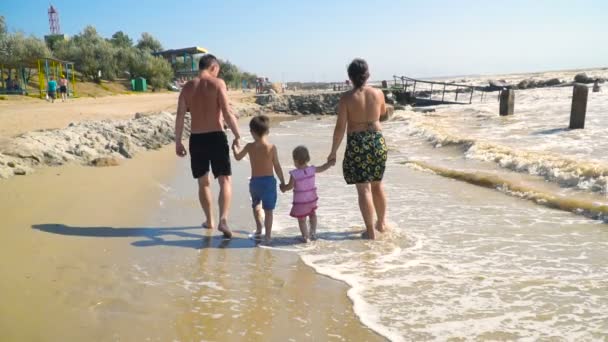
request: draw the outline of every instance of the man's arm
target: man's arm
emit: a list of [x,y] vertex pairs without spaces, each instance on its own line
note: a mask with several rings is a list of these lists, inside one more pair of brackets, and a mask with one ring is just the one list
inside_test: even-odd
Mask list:
[[240,138],[240,134],[236,117],[233,114],[230,107],[225,82],[219,78],[219,98],[220,106],[224,120],[228,125],[228,126],[233,133],[235,138],[233,144],[239,145],[238,141]]
[[335,163],[337,151],[343,139],[346,130],[347,122],[347,107],[345,102],[343,98],[339,102],[338,110],[338,114],[333,136],[332,148],[329,156],[328,157],[328,162]]
[[236,160],[239,161],[245,157],[248,153],[250,146],[250,144],[247,144],[243,149],[239,151],[238,149],[239,147],[235,145],[232,146],[233,153]]
[[285,185],[285,181],[283,173],[282,168],[279,161],[277,148],[274,144],[273,146],[273,164],[275,172],[281,183],[281,185]]
[[182,90],[179,97],[178,102],[176,118],[175,127],[175,136],[176,150],[176,154],[181,157],[185,156],[187,153],[185,148],[182,142],[182,138],[184,126],[184,121],[186,110],[187,105],[186,104],[184,95]]

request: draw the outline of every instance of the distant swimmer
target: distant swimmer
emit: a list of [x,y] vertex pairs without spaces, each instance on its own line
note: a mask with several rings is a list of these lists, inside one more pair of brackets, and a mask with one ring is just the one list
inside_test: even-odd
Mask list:
[[[337,151],[343,139],[345,132],[347,132],[347,143],[343,163],[343,175],[347,184],[356,184],[359,206],[367,230],[361,235],[365,238],[375,239],[375,230],[383,233],[386,229],[386,198],[382,184],[387,158],[388,150],[385,140],[381,131],[380,116],[387,112],[383,92],[365,84],[370,76],[367,62],[362,59],[354,59],[348,68],[348,75],[353,85],[353,89],[343,94],[339,102],[338,111],[338,116],[334,132],[331,151],[327,160],[335,163]],[[377,219],[374,228],[374,213]]]
[[232,113],[228,100],[226,83],[218,77],[220,66],[215,56],[208,54],[202,57],[199,62],[199,77],[186,83],[181,91],[179,98],[175,129],[176,154],[181,157],[186,156],[187,152],[182,142],[185,114],[187,110],[191,113],[191,133],[189,141],[189,148],[191,159],[191,168],[193,177],[198,180],[200,203],[206,218],[203,224],[204,228],[212,229],[216,226],[212,216],[212,197],[209,174],[210,169],[220,186],[219,203],[219,221],[217,228],[227,238],[231,238],[232,234],[227,222],[232,196],[231,177],[230,150],[227,136],[224,130],[225,122],[234,135],[232,146],[239,146],[240,135],[236,118]]

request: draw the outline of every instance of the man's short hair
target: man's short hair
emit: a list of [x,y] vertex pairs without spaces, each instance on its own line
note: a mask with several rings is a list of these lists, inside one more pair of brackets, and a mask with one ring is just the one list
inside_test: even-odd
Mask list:
[[199,63],[199,69],[200,71],[209,69],[212,65],[216,64],[220,65],[218,60],[214,55],[210,54],[206,54],[200,58]]
[[263,115],[258,115],[260,116],[253,117],[250,122],[249,126],[251,131],[260,137],[265,135],[268,134],[269,130],[269,119],[267,116]]

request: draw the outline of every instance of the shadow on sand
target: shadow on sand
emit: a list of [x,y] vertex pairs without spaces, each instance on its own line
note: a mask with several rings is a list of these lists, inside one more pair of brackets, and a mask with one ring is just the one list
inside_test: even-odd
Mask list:
[[[161,246],[178,247],[198,249],[217,248],[252,248],[257,246],[260,242],[249,238],[244,238],[235,236],[231,239],[225,239],[220,235],[204,235],[192,233],[191,230],[211,234],[218,231],[209,231],[196,226],[190,227],[144,227],[126,228],[106,227],[102,226],[92,227],[87,227],[69,226],[62,224],[39,224],[32,225],[32,229],[38,230],[49,233],[71,236],[89,237],[110,238],[140,237],[145,239],[132,242],[131,245],[138,247],[146,247]],[[166,239],[169,237],[181,238],[179,239]]]

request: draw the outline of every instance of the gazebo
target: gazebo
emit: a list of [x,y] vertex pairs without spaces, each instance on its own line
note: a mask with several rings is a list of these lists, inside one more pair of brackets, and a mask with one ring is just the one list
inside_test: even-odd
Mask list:
[[167,60],[172,66],[176,77],[181,77],[192,78],[198,76],[198,67],[195,62],[195,55],[207,54],[208,50],[200,47],[190,47],[188,48],[184,48],[167,50],[154,53],[157,56],[161,56]]

